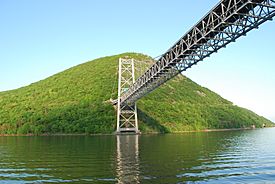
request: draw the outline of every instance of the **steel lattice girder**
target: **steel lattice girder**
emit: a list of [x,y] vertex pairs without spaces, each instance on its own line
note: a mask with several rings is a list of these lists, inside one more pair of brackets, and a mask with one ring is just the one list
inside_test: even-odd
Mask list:
[[126,104],[130,105],[139,99],[155,89],[159,86],[183,71],[189,68],[193,65],[207,57],[209,57],[212,53],[217,52],[220,48],[224,47],[229,43],[234,41],[241,36],[245,36],[247,32],[255,28],[268,20],[272,20],[275,14],[275,0],[222,0],[205,16],[165,53],[161,56],[159,60],[155,63],[142,75],[135,82],[124,95],[120,97],[121,104]]

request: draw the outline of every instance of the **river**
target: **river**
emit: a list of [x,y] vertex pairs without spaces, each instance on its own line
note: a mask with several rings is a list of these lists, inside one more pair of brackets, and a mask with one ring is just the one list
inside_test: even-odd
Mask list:
[[275,128],[268,128],[266,129],[260,129],[240,131],[210,132],[204,132],[177,134],[151,135],[130,135],[116,136],[112,135],[88,136],[47,136],[27,137],[22,136],[14,137],[0,137],[0,183],[16,184],[27,183],[119,183],[210,183],[275,183]]

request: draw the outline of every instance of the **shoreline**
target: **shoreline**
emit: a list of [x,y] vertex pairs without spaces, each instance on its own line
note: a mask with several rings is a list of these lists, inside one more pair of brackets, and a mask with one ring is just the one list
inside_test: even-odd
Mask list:
[[[254,130],[268,128],[275,128],[273,127],[265,127],[261,128],[240,128],[222,129],[211,129],[197,130],[187,131],[171,132],[165,133],[155,132],[151,132],[141,133],[137,135],[147,135],[166,134],[175,134],[190,133],[209,132],[218,132],[235,131],[250,130]],[[70,133],[68,134],[64,133],[60,133],[54,134],[44,133],[46,134],[37,134],[39,135],[33,134],[0,134],[0,137],[20,137],[18,136],[27,137],[36,137],[59,136],[63,137],[61,136],[105,136],[116,135],[115,133],[105,134],[92,134],[78,133],[74,134]],[[124,134],[127,135],[134,135],[136,134],[126,133]]]

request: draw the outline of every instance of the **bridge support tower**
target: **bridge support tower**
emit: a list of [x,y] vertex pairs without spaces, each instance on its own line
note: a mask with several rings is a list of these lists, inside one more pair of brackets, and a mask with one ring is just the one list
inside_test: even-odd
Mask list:
[[119,73],[118,80],[118,91],[117,112],[117,127],[116,132],[117,134],[124,133],[139,133],[138,124],[137,110],[136,103],[132,105],[123,105],[122,106],[120,97],[126,92],[128,91],[129,87],[133,85],[135,81],[135,74],[134,69],[135,71],[134,63],[134,59],[126,58],[120,58],[119,61],[119,68],[118,75]]

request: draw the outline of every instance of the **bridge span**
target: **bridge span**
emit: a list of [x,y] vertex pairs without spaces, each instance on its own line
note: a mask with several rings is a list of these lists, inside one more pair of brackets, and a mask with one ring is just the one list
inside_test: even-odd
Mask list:
[[[225,46],[230,43],[236,41],[239,37],[244,36],[249,32],[268,20],[272,20],[275,14],[275,0],[220,0],[218,4],[211,10],[187,32],[166,52],[143,74],[135,81],[130,79],[131,83],[128,82],[129,87],[123,91],[119,91],[118,99],[113,103],[118,105],[118,116],[117,131],[124,130],[130,130],[138,131],[137,120],[131,123],[130,117],[136,117],[136,107],[135,102],[167,81],[196,64]],[[133,125],[134,128],[129,128],[119,129],[128,124]],[[124,123],[120,122],[121,118],[118,117],[123,116]],[[128,116],[127,115],[131,110],[132,114]],[[126,111],[125,115],[120,114]],[[129,76],[133,76],[130,72]]]

